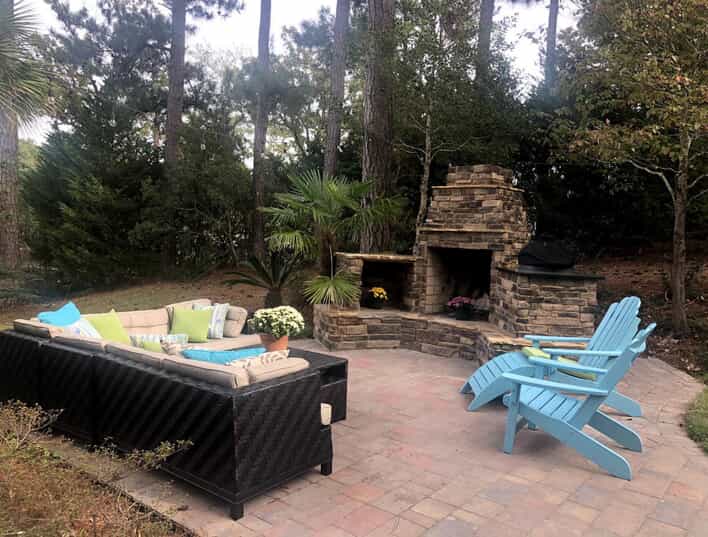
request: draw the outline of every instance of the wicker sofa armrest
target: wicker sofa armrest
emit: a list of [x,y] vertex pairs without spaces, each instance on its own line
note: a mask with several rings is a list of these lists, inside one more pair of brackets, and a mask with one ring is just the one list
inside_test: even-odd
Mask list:
[[308,369],[303,371],[248,386],[234,391],[234,430],[236,450],[237,501],[244,501],[268,488],[275,486],[315,466],[330,463],[332,457],[330,436],[322,434],[320,403],[321,378],[317,370]]

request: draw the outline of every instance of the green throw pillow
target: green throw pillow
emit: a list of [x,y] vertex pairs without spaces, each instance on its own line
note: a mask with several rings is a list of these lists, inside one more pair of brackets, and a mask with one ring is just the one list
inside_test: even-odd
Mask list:
[[156,341],[146,341],[141,341],[140,347],[146,350],[153,352],[160,353],[164,353],[161,342]]
[[[583,372],[560,369],[564,374],[578,378],[588,380],[595,381],[597,377],[594,373],[585,373]],[[562,363],[575,364],[578,362],[573,359],[562,357],[558,357],[558,361]]]
[[171,325],[170,334],[188,334],[189,342],[198,343],[208,342],[208,332],[212,314],[212,310],[192,310],[175,308],[173,312],[172,327]]
[[130,345],[131,343],[129,336],[114,309],[108,313],[100,314],[93,314],[84,316],[99,333],[102,339],[112,342]]
[[526,356],[538,358],[549,359],[551,358],[551,355],[545,352],[539,348],[533,347],[525,347],[521,350]]

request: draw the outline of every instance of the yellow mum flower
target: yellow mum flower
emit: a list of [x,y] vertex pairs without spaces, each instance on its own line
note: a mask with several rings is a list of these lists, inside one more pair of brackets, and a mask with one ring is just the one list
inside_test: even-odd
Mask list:
[[387,292],[386,292],[384,288],[380,287],[373,287],[371,290],[373,297],[379,300],[385,301],[388,300]]

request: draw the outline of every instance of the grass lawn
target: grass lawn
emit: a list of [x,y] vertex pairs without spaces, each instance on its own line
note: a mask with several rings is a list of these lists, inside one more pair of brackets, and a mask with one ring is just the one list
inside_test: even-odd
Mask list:
[[698,398],[694,402],[686,417],[687,431],[690,437],[698,443],[708,454],[708,388],[706,388]]
[[156,308],[167,304],[195,298],[209,298],[215,301],[228,303],[241,306],[251,311],[262,307],[266,291],[256,287],[245,285],[232,286],[224,285],[223,281],[232,277],[220,271],[203,278],[190,281],[164,281],[158,280],[113,290],[74,294],[69,294],[62,300],[29,304],[24,304],[0,308],[0,330],[10,327],[15,318],[30,318],[40,311],[60,306],[68,300],[73,300],[83,313],[97,313],[106,312],[113,308],[119,311],[136,310]]

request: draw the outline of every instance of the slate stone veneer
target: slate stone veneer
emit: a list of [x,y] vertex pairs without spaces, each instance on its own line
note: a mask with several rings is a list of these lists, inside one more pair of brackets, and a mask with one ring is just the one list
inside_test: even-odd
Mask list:
[[[372,310],[358,307],[344,308],[317,306],[314,313],[315,337],[331,350],[366,348],[406,348],[443,356],[456,356],[485,362],[489,356],[524,343],[519,337],[526,333],[580,335],[592,334],[596,307],[597,277],[578,273],[573,270],[547,271],[518,266],[517,256],[531,237],[522,190],[512,185],[512,171],[497,166],[478,165],[450,167],[445,185],[433,187],[426,220],[418,230],[418,256],[337,253],[337,266],[361,278],[365,263],[396,263],[406,290],[403,299],[404,310]],[[453,320],[443,314],[450,295],[450,279],[445,260],[453,252],[474,250],[488,252],[481,258],[489,259],[489,322]]]

